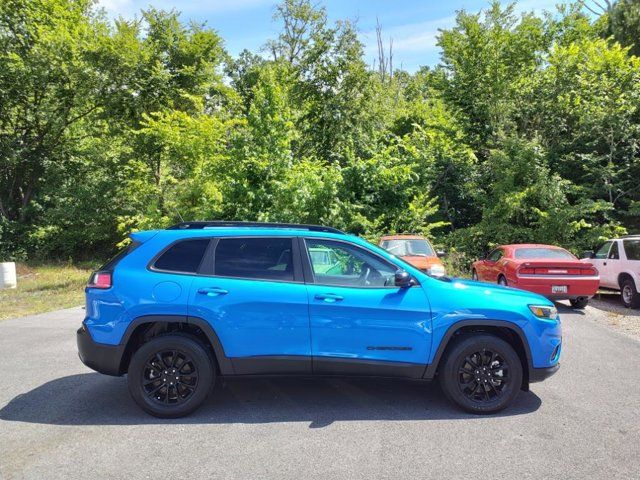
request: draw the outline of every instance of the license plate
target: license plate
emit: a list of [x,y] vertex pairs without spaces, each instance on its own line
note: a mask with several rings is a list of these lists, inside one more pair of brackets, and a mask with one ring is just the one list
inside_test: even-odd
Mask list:
[[567,286],[552,286],[551,292],[555,294],[556,293],[567,293],[568,289]]

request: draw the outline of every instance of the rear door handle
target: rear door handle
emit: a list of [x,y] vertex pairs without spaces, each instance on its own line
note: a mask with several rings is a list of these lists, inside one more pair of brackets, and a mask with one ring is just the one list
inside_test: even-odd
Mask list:
[[334,303],[340,301],[341,301],[345,298],[341,296],[336,294],[330,293],[327,293],[323,294],[317,294],[315,295],[315,299],[320,300],[322,300],[328,303]]
[[205,295],[212,297],[221,295],[225,295],[229,293],[228,290],[223,289],[218,287],[209,287],[205,288],[201,288],[197,290],[197,293]]

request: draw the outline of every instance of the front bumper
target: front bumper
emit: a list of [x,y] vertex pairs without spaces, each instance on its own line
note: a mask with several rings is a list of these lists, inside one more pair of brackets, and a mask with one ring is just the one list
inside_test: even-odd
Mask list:
[[529,373],[529,383],[535,383],[540,382],[550,377],[556,373],[560,367],[559,363],[553,366],[542,368],[532,368]]
[[83,325],[77,332],[77,338],[78,354],[82,362],[88,367],[96,371],[107,375],[118,376],[122,375],[121,367],[121,363],[125,348],[121,345],[106,345],[95,342],[88,331]]

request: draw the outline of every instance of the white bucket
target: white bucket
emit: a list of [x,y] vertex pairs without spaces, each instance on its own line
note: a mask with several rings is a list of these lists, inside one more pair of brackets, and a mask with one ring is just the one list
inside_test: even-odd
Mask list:
[[0,265],[0,289],[7,288],[16,288],[17,284],[16,267],[14,262],[2,262]]

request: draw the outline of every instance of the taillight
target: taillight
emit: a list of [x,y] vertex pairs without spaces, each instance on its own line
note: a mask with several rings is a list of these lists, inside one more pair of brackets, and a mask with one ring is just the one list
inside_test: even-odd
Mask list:
[[112,272],[108,271],[97,271],[92,274],[89,281],[87,286],[88,288],[107,289],[112,287]]
[[527,275],[531,275],[535,273],[535,269],[531,268],[520,268],[517,272],[517,274]]

